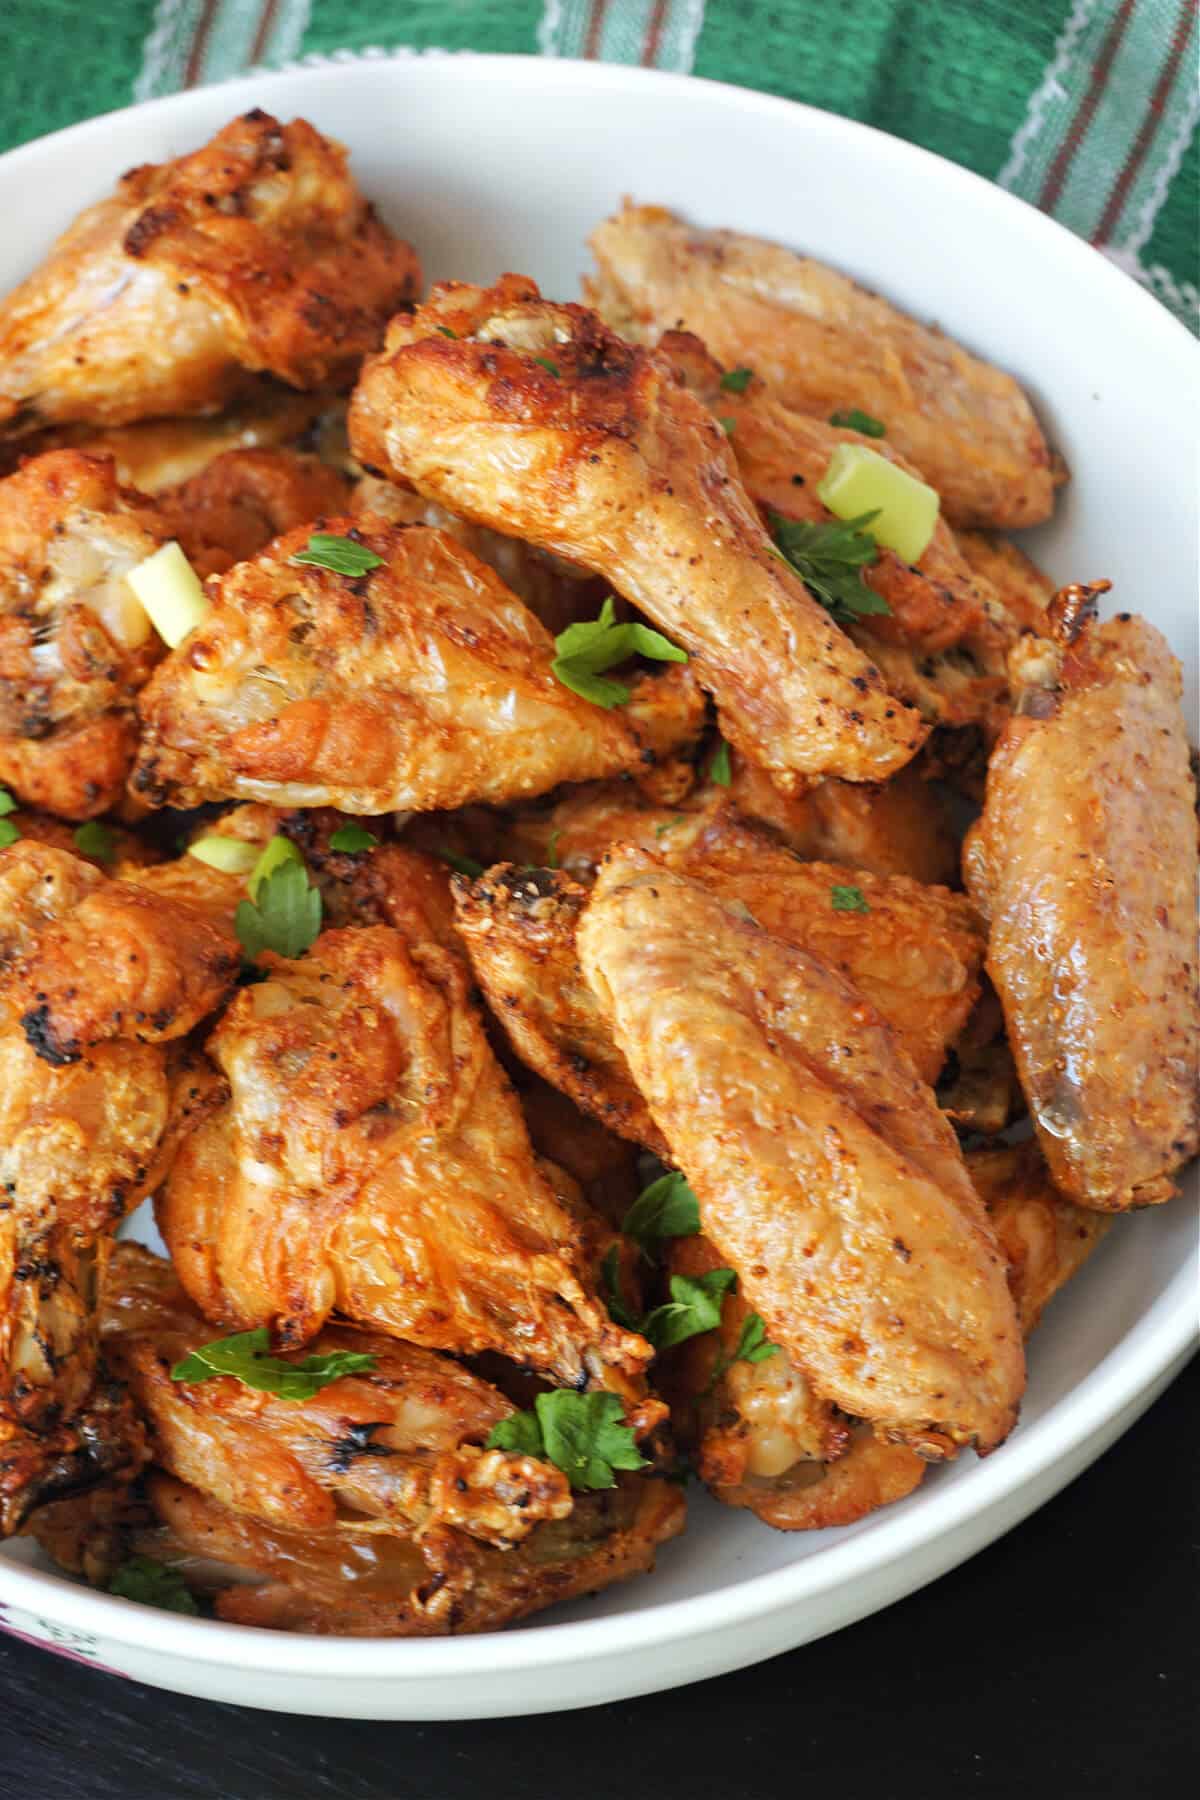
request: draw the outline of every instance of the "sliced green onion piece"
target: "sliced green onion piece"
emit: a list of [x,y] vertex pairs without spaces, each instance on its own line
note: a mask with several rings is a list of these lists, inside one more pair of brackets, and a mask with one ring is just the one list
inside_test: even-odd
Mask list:
[[258,845],[228,836],[213,834],[201,838],[188,846],[187,854],[210,866],[228,874],[246,874],[255,868],[261,853]]
[[287,862],[295,862],[303,865],[303,858],[294,843],[285,836],[277,835],[270,840],[255,861],[247,885],[251,898],[256,900],[261,886],[273,872]]
[[863,445],[839,443],[816,490],[821,502],[837,517],[846,521],[871,511],[878,513],[867,529],[879,544],[895,550],[909,564],[917,563],[928,546],[938,519],[939,499],[936,491],[875,451]]
[[173,541],[164,545],[127,574],[126,580],[160,637],[172,648],[177,647],[206,616],[211,607],[199,579],[178,544]]

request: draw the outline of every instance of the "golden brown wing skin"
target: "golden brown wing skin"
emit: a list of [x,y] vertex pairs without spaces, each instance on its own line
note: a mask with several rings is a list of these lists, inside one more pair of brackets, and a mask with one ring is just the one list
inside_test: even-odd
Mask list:
[[1050,516],[1056,478],[1049,451],[1028,400],[1012,377],[971,355],[943,333],[918,323],[838,272],[780,246],[733,232],[697,230],[663,208],[628,204],[591,236],[599,272],[587,289],[593,303],[625,336],[652,343],[673,327],[694,332],[724,365],[750,365],[790,408],[825,419],[838,410],[859,408],[886,424],[888,444],[910,460],[939,492],[950,523],[1010,528],[1034,524]]
[[[0,1012],[16,1021],[36,1054],[56,1068],[77,1061],[90,1046],[122,1037],[152,1043],[183,1037],[222,1002],[233,986],[242,960],[237,942],[190,904],[150,892],[145,886],[100,877],[52,919],[37,919],[21,949],[8,966],[0,996]],[[45,845],[20,840],[0,854],[0,901],[22,881],[61,891],[82,880],[72,858]]]
[[1009,1281],[1024,1336],[1028,1338],[1039,1322],[1047,1304],[1083,1264],[1112,1224],[1112,1216],[1076,1206],[1055,1189],[1041,1152],[1033,1142],[1015,1146],[969,1151],[966,1158],[971,1179],[984,1203],[1009,1268]]
[[984,812],[968,840],[965,867],[969,889],[991,926],[988,969],[1000,996],[1021,1080],[1052,1177],[1062,1192],[1083,1205],[1112,1211],[1167,1200],[1175,1190],[1174,1173],[1200,1147],[1200,1045],[1195,952],[1197,877],[1194,797],[1182,711],[1180,668],[1161,635],[1142,619],[1125,613],[1102,624],[1090,623],[1066,646],[1023,639],[1016,712],[990,761]]
[[147,1485],[149,1504],[161,1523],[135,1536],[130,1547],[177,1567],[198,1588],[212,1592],[217,1617],[231,1622],[333,1635],[364,1636],[429,1636],[495,1630],[557,1602],[593,1592],[652,1569],[657,1548],[683,1530],[686,1507],[680,1487],[665,1481],[623,1477],[615,1490],[579,1496],[568,1519],[541,1523],[524,1544],[501,1551],[448,1527],[435,1527],[418,1535],[381,1534],[377,1524],[346,1521],[322,1533],[289,1532],[232,1511],[167,1475],[153,1474]]
[[957,546],[976,575],[986,581],[1016,625],[1045,635],[1049,629],[1047,609],[1055,591],[1055,583],[1025,552],[1009,540],[982,532],[960,532]]
[[616,1039],[678,1164],[699,1197],[704,1231],[739,1274],[746,1298],[816,1386],[846,1411],[935,1456],[965,1443],[993,1449],[1012,1427],[1025,1378],[1019,1333],[999,1254],[949,1126],[885,1022],[845,981],[808,952],[783,944],[730,911],[715,895],[639,852],[614,852],[605,865],[577,934],[583,972],[613,1016]]
[[612,1132],[665,1156],[667,1146],[613,1037],[611,1022],[583,976],[576,948],[576,929],[587,900],[587,891],[563,874],[501,863],[472,884],[459,877],[452,884],[459,931],[470,957],[472,970],[493,1012],[524,1062]]
[[136,746],[135,697],[164,648],[123,577],[168,535],[149,500],[118,485],[112,460],[64,449],[34,459],[0,482],[0,781],[27,803],[71,819],[89,819],[118,803]]
[[222,573],[235,563],[251,558],[275,537],[328,516],[346,513],[352,486],[344,475],[315,457],[280,448],[247,448],[224,451],[183,483],[158,495],[158,505],[169,534],[180,543],[193,567],[203,576]]
[[[32,1515],[37,1522],[41,1507],[57,1510],[54,1503],[95,1490],[122,1495],[149,1460],[145,1429],[122,1385],[101,1374],[82,1407],[69,1422],[58,1423],[43,1431],[26,1430],[0,1417],[0,1538],[23,1531]],[[63,1520],[59,1541],[66,1550],[72,1542]]]
[[246,390],[254,372],[266,372],[298,388],[349,379],[362,355],[377,346],[385,320],[420,289],[417,255],[378,221],[348,173],[346,151],[299,119],[286,126],[258,110],[232,121],[204,147],[171,163],[138,167],[123,177],[113,196],[84,212],[54,246],[47,261],[0,306],[0,421],[16,433],[70,420],[110,426],[151,417],[216,411]]
[[209,1041],[209,1053],[230,1082],[231,1100],[193,1133],[178,1155],[159,1205],[159,1222],[185,1288],[208,1318],[230,1330],[270,1324],[285,1347],[306,1344],[333,1313],[425,1346],[465,1354],[491,1350],[545,1370],[563,1383],[635,1377],[651,1353],[642,1339],[614,1327],[586,1277],[578,1229],[536,1167],[517,1101],[488,1048],[459,959],[430,943],[409,944],[388,926],[327,931],[299,962],[264,956],[268,979],[238,995]]
[[568,1481],[558,1468],[536,1459],[482,1447],[489,1433],[514,1408],[499,1392],[451,1360],[390,1337],[328,1327],[311,1347],[318,1355],[341,1350],[373,1356],[374,1367],[333,1381],[302,1403],[252,1389],[231,1376],[193,1383],[172,1380],[171,1367],[212,1338],[212,1327],[189,1305],[169,1265],[137,1245],[118,1246],[106,1277],[102,1329],[107,1364],[125,1381],[153,1432],[154,1455],[161,1466],[231,1508],[293,1531],[326,1530],[347,1512],[388,1521],[405,1530],[448,1524],[499,1547],[522,1540],[543,1519],[567,1517],[573,1506]]
[[95,843],[85,834],[83,845],[93,844],[91,848],[82,847],[77,836],[80,829],[51,814],[23,808],[19,808],[6,817],[22,839],[42,844],[66,853],[104,873],[125,873],[153,866],[160,861],[159,853],[130,830],[105,820],[103,837]]
[[947,885],[958,881],[959,842],[942,797],[912,764],[882,786],[824,780],[793,796],[782,794],[763,769],[738,753],[732,752],[730,796],[737,810],[755,824],[767,828],[800,857],[840,863],[880,875],[903,875],[928,884]]
[[869,660],[851,644],[777,555],[739,481],[727,439],[715,419],[679,384],[665,360],[622,342],[585,308],[544,302],[532,282],[511,275],[489,290],[445,283],[417,313],[392,320],[385,350],[364,368],[350,411],[351,444],[364,464],[400,477],[467,518],[503,530],[595,570],[689,652],[698,679],[717,699],[730,737],[760,759],[786,788],[805,775],[832,774],[855,780],[884,779],[910,759],[924,736],[914,713],[887,694]]
[[[259,800],[282,806],[334,806],[351,813],[441,809],[476,801],[498,803],[635,766],[643,752],[621,711],[607,712],[570,691],[552,675],[553,641],[531,613],[470,552],[443,533],[424,527],[362,526],[355,533],[383,562],[360,579],[288,561],[307,546],[308,529],[289,533],[215,583],[213,611],[165,663],[141,698],[142,739],[131,787],[152,804],[192,805],[220,797]],[[334,536],[355,528],[352,520],[324,521]]]

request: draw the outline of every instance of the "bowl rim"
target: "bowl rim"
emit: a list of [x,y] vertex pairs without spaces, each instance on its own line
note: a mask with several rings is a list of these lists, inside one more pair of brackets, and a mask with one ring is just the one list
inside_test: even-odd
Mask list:
[[[0,1557],[0,1615],[7,1604],[139,1650],[267,1673],[435,1681],[502,1670],[508,1675],[668,1645],[783,1611],[900,1561],[1003,1504],[1021,1488],[1049,1472],[1134,1405],[1158,1378],[1177,1369],[1200,1338],[1192,1307],[1193,1278],[1185,1261],[1147,1311],[1071,1392],[1014,1435],[1000,1457],[979,1461],[956,1483],[925,1491],[913,1511],[881,1511],[866,1530],[852,1533],[783,1568],[725,1583],[701,1594],[581,1620],[528,1624],[516,1631],[450,1638],[348,1638],[284,1632],[165,1613]],[[613,97],[633,86],[660,89],[668,106],[699,98],[709,107],[776,119],[781,130],[804,133],[831,149],[866,142],[874,155],[912,166],[916,180],[965,195],[970,204],[1012,221],[1094,288],[1103,288],[1115,327],[1157,337],[1180,364],[1181,382],[1197,378],[1200,344],[1146,289],[1051,218],[976,173],[878,129],[786,98],[688,75],[580,60],[466,52],[437,56],[401,51],[250,75],[113,110],[12,149],[0,157],[0,171],[23,171],[53,146],[102,149],[107,126],[132,114],[151,119],[209,109],[218,94],[229,101],[229,115],[253,105],[307,106],[296,85],[311,93],[314,107],[334,84],[446,80],[522,82],[539,89],[570,86]]]

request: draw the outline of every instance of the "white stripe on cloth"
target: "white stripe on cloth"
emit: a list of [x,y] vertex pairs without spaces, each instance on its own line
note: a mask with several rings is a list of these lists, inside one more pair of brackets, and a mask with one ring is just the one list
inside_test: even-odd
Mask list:
[[1081,87],[1077,71],[1080,40],[1096,10],[1097,0],[1075,0],[1055,45],[1055,52],[1029,102],[1024,120],[1011,141],[1009,158],[996,178],[999,185],[1029,200],[1035,200],[1075,110],[1064,111],[1070,98],[1067,86]]
[[543,14],[537,30],[537,47],[542,56],[577,59],[587,55],[594,35],[597,60],[636,65],[642,63],[655,12],[661,10],[657,42],[651,66],[675,72],[690,73],[705,10],[704,0],[670,0],[659,9],[652,0],[611,0],[605,7],[600,0],[544,0]]

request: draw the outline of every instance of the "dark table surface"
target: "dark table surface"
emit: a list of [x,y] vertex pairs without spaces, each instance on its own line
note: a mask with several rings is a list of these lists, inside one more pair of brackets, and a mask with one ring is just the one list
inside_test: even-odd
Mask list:
[[1043,1795],[1063,1800],[1150,1800],[1193,1792],[1197,1759],[1197,1583],[1200,1365],[1198,1360],[1119,1444],[1063,1494],[991,1549],[911,1598],[839,1634],[738,1674],[646,1699],[537,1719],[426,1725],[360,1723],[276,1715],[189,1700],[98,1674],[0,1636],[0,1795],[10,1800],[570,1800],[903,1800],[986,1800]]

